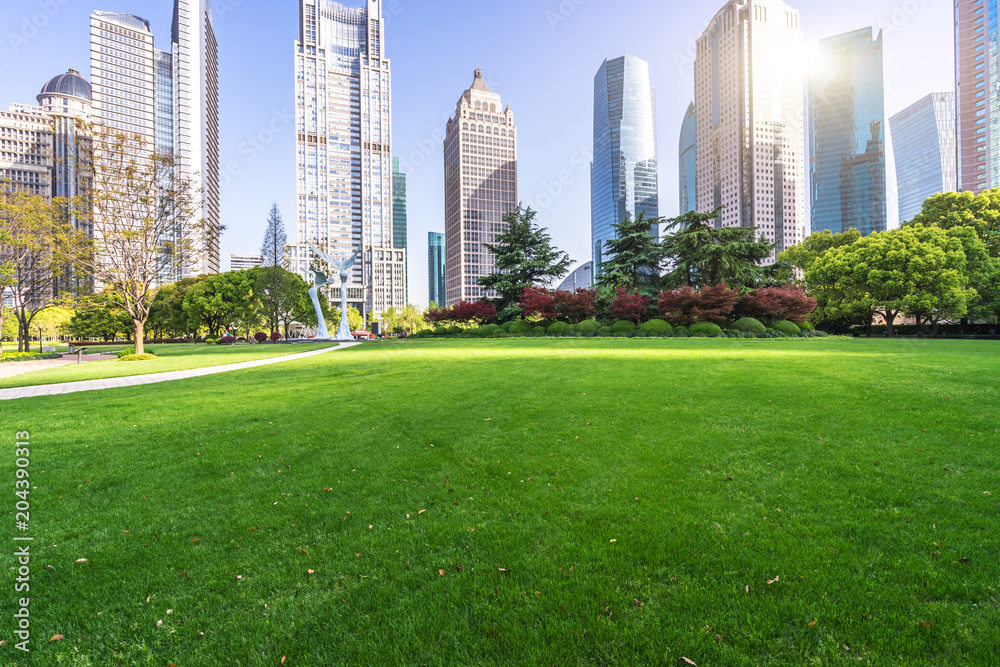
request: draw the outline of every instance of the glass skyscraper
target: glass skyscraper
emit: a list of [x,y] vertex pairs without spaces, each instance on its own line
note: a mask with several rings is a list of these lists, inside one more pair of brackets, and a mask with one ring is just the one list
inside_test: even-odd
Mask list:
[[682,125],[679,146],[679,160],[680,200],[679,213],[682,215],[696,208],[697,178],[697,120],[695,106],[692,101],[685,115]]
[[393,246],[393,178],[391,116],[391,62],[386,56],[384,0],[363,0],[360,7],[350,7],[328,0],[300,0],[300,36],[295,45],[297,230],[298,244],[285,250],[291,264],[309,282],[314,277],[307,269],[309,253],[307,240],[337,258],[359,252],[346,286],[349,304],[365,314],[380,315],[390,307],[401,308],[406,305],[406,251]]
[[957,184],[957,155],[956,151],[955,98],[954,92],[930,94],[891,118],[890,122],[895,158],[899,205],[899,218],[901,222],[912,220],[921,211],[924,200],[935,194],[955,191]]
[[444,306],[446,297],[445,292],[445,235],[442,233],[428,232],[428,285],[429,301],[439,306]]
[[954,8],[957,114],[958,190],[976,193],[1000,186],[1000,53],[997,46],[1000,39],[1000,19],[996,0],[954,0]]
[[400,172],[400,163],[399,158],[393,158],[392,162],[393,170],[393,246],[398,249],[407,249],[407,179],[406,174]]
[[[592,238],[595,268],[599,274],[601,263],[608,259],[605,255],[605,241],[615,238],[614,225],[643,213],[649,218],[659,217],[656,109],[655,89],[650,86],[649,64],[632,54],[606,61],[601,66],[594,81],[594,160],[592,166]],[[651,233],[658,237],[658,230],[651,227]]]
[[695,95],[697,134],[697,210],[705,213],[723,207],[718,225],[750,227],[759,230],[759,236],[776,245],[776,253],[801,242],[805,233],[804,98],[801,50],[802,37],[798,12],[781,0],[730,0],[716,15],[696,44]]
[[811,213],[812,233],[828,230],[838,234],[854,227],[864,236],[887,229],[885,133],[882,34],[873,40],[873,30],[869,27],[820,41],[818,72],[811,77],[809,92],[810,126]]

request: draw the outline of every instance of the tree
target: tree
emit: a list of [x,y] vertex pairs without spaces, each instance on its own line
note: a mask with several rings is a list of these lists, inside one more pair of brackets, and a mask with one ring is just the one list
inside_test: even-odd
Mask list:
[[181,176],[176,156],[156,153],[140,135],[130,135],[95,125],[92,130],[94,151],[93,174],[94,224],[101,232],[95,236],[93,251],[82,256],[79,262],[98,283],[106,285],[120,297],[134,324],[136,353],[143,354],[145,327],[152,304],[161,285],[190,268],[199,253],[222,230],[195,217],[200,209],[199,196],[192,182]]
[[676,325],[689,325],[699,322],[721,322],[730,318],[739,297],[739,292],[724,285],[708,286],[697,292],[689,286],[659,293],[657,307],[666,320]]
[[261,251],[264,267],[281,268],[285,267],[284,256],[287,236],[280,211],[276,203],[273,203],[268,216],[267,225]]
[[0,261],[0,356],[2,356],[3,330],[4,324],[13,313],[13,308],[7,306],[7,301],[8,289],[13,286],[15,282],[14,273],[14,264],[10,261]]
[[546,287],[565,274],[572,261],[568,254],[555,248],[546,229],[539,227],[535,222],[538,213],[530,208],[524,209],[519,205],[517,210],[504,216],[506,227],[496,238],[496,244],[483,244],[495,258],[494,273],[479,279],[479,286],[494,290],[497,295],[494,304],[501,320],[511,320],[519,314],[518,303],[526,288],[534,285]]
[[817,259],[832,249],[855,243],[862,238],[859,231],[852,228],[845,232],[834,234],[829,230],[825,230],[811,234],[800,244],[789,248],[778,254],[777,259],[781,261],[786,261],[804,273],[808,270]]
[[[311,302],[308,298],[309,285],[298,275],[290,272],[279,266],[265,266],[254,270],[255,279],[254,294],[259,305],[259,313],[269,324],[273,332],[282,326],[286,339],[289,335],[291,323],[297,319],[296,314],[303,299],[307,299],[311,308]],[[314,311],[312,319],[316,320]]]
[[65,292],[70,282],[72,264],[88,243],[76,233],[65,215],[65,209],[56,202],[47,202],[45,198],[25,191],[4,188],[0,192],[0,263],[4,268],[4,281],[13,304],[12,313],[18,324],[19,352],[29,352],[32,321],[43,311],[58,304],[57,295]]
[[529,285],[524,291],[519,306],[522,310],[524,317],[537,317],[543,320],[553,320],[557,317],[556,298],[554,293],[546,289]]
[[894,321],[902,313],[939,311],[962,317],[967,312],[969,298],[975,293],[969,288],[964,247],[959,239],[948,237],[944,230],[914,225],[893,231],[873,234],[852,244],[831,250],[816,261],[807,273],[807,282],[817,291],[842,304],[855,304],[868,313],[881,315],[885,321],[888,335],[894,336]]
[[659,284],[661,271],[665,260],[665,252],[657,238],[658,227],[662,222],[661,218],[647,219],[643,211],[633,220],[629,217],[614,225],[615,238],[605,241],[605,251],[610,258],[600,264],[597,280],[598,287],[608,290],[622,288],[631,291],[653,292]]
[[742,308],[748,315],[771,323],[783,320],[804,321],[816,310],[818,303],[817,299],[809,296],[801,287],[789,286],[773,287],[756,289],[742,298]]
[[118,336],[129,337],[132,332],[132,323],[119,298],[114,293],[106,291],[97,294],[86,296],[80,299],[77,309],[68,323],[68,328],[71,335],[79,340],[91,338],[96,338],[106,342],[114,340]]
[[440,308],[428,311],[425,317],[430,323],[447,323],[460,324],[475,323],[481,325],[496,318],[497,310],[489,301],[481,300],[476,302],[463,301],[449,308]]
[[665,238],[662,244],[666,255],[674,267],[673,271],[666,277],[665,286],[670,287],[688,286],[693,287],[718,285],[724,283],[739,288],[753,286],[759,283],[764,270],[760,264],[772,254],[775,245],[759,240],[756,228],[748,227],[715,227],[715,222],[720,216],[721,208],[710,213],[699,213],[692,211],[667,221],[667,230],[677,230]]
[[620,319],[626,319],[634,321],[637,325],[641,325],[644,316],[651,303],[651,299],[645,296],[637,290],[630,293],[623,288],[619,287],[615,291],[615,296],[610,305],[610,312],[616,317]]
[[209,276],[186,291],[183,307],[187,313],[193,329],[206,328],[210,336],[217,337],[222,333],[232,331],[248,312],[258,307],[254,294],[256,279],[255,270],[231,272]]
[[932,226],[948,229],[959,227],[972,227],[986,248],[989,255],[995,258],[1000,257],[1000,188],[985,191],[978,195],[968,192],[950,192],[933,195],[924,202],[921,213],[902,226],[917,225]]
[[426,327],[426,323],[419,309],[408,303],[400,313],[400,325],[404,334],[408,336]]
[[554,293],[557,316],[561,319],[576,324],[597,314],[597,290],[580,288],[574,292],[558,291]]

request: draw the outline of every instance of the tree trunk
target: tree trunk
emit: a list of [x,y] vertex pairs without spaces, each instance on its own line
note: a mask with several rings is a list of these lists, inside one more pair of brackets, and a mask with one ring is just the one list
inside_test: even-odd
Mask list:
[[894,321],[898,313],[890,311],[885,312],[886,329],[886,333],[889,338],[895,338],[894,326],[893,328]]
[[867,315],[866,328],[866,334],[867,338],[872,338],[872,329],[874,316],[870,311]]
[[940,318],[934,318],[932,322],[932,329],[931,335],[934,339],[939,335],[940,322]]
[[959,331],[960,338],[964,338],[966,332],[966,328],[969,322],[968,318],[962,318],[960,321],[960,333]]
[[919,314],[915,316],[916,321],[917,333],[920,338],[926,337],[926,335],[923,318]]
[[133,320],[135,327],[135,353],[138,355],[144,354],[144,336],[145,322],[133,318]]

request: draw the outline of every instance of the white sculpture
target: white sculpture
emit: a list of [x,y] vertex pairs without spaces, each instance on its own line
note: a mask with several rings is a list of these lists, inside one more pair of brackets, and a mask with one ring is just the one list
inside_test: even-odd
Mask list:
[[[346,258],[338,259],[322,251],[309,240],[308,245],[318,257],[329,264],[331,268],[339,271],[341,282],[340,288],[341,296],[341,319],[335,340],[340,342],[353,341],[353,337],[349,324],[347,313],[347,301],[346,284],[348,277],[348,270],[354,265],[357,255],[356,251]],[[329,283],[326,274],[313,270],[316,280],[316,286],[308,290],[317,314],[319,325],[317,332],[317,338],[329,338],[329,335],[318,297],[318,288]]]

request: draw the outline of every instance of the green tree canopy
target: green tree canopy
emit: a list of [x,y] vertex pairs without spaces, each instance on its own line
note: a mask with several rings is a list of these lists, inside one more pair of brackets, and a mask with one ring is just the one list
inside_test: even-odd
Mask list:
[[726,227],[716,228],[715,222],[720,216],[721,208],[709,213],[699,213],[692,211],[667,221],[667,230],[677,230],[663,240],[663,247],[667,258],[675,268],[664,280],[666,288],[712,286],[724,283],[732,287],[743,288],[756,286],[760,281],[764,271],[761,264],[774,251],[774,244],[759,240],[758,229],[748,227]]
[[985,191],[978,195],[968,192],[952,192],[933,195],[924,202],[921,213],[912,220],[904,223],[903,227],[920,224],[948,229],[965,226],[973,228],[987,249],[988,254],[993,257],[1000,257],[1000,188]]
[[234,330],[247,311],[257,307],[254,297],[255,275],[254,270],[230,272],[209,276],[186,291],[183,307],[188,316],[191,327],[196,330],[203,328],[214,338],[222,333]]
[[643,211],[634,220],[629,217],[614,225],[615,238],[605,241],[605,252],[608,259],[600,264],[597,280],[597,285],[604,293],[609,294],[620,288],[630,292],[637,290],[647,295],[658,292],[661,274],[666,255],[658,239],[658,229],[662,222],[662,218],[646,218]]
[[495,258],[494,274],[479,279],[479,285],[495,291],[498,297],[494,301],[500,318],[508,320],[516,317],[520,310],[517,305],[526,287],[537,285],[546,287],[565,274],[572,261],[568,254],[555,248],[547,231],[536,223],[537,212],[530,208],[524,209],[519,205],[517,210],[503,217],[507,227],[497,236],[495,244],[483,244]]

